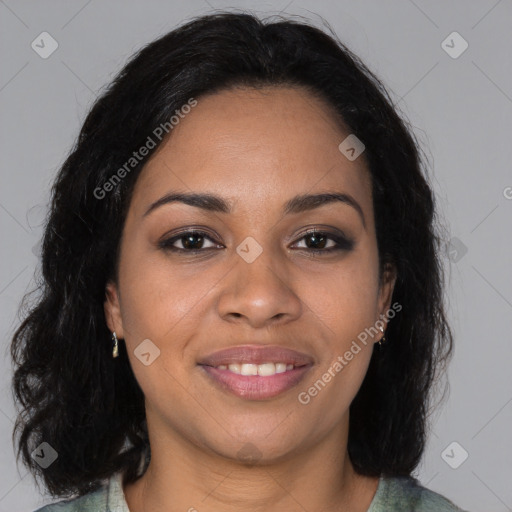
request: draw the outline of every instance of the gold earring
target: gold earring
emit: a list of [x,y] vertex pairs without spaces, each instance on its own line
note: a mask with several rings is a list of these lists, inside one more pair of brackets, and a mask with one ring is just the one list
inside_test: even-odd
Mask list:
[[378,341],[379,346],[382,346],[382,343],[385,343],[386,339],[385,340],[384,330],[382,326],[379,327],[381,331],[383,334],[382,338]]
[[113,358],[117,358],[119,355],[118,344],[118,340],[115,331],[114,331],[112,335],[112,341],[114,341],[112,354]]

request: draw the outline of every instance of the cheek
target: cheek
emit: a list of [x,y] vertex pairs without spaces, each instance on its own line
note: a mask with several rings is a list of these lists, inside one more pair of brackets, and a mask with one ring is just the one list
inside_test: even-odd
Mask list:
[[337,267],[333,266],[328,272],[302,279],[303,286],[298,292],[305,303],[324,325],[330,329],[331,335],[337,334],[337,339],[346,339],[356,336],[360,332],[374,324],[377,319],[378,279],[376,264],[369,258],[354,255],[350,260],[345,260],[343,264]]
[[[317,424],[318,431],[328,431],[335,427],[346,414],[359,390],[367,372],[373,349],[373,344],[369,343],[365,345],[358,342],[358,347],[354,347],[348,342],[332,350],[330,357],[326,357],[318,371],[307,383],[298,390],[297,397],[304,419],[305,424],[317,422],[316,418],[322,418],[321,426]],[[356,354],[350,350],[351,346]],[[351,355],[346,357],[348,351]]]
[[[208,300],[208,293],[212,291],[220,278],[212,272],[200,272],[194,265],[172,264],[163,252],[146,248],[145,252],[136,250],[124,253],[119,277],[121,282],[121,303],[123,326],[127,332],[126,342],[135,346],[146,338],[152,339],[162,349],[169,350],[169,339],[175,340],[171,346],[178,351],[177,340],[183,339],[197,327],[197,317],[207,314],[205,310]],[[140,241],[131,245],[136,247],[148,242]]]

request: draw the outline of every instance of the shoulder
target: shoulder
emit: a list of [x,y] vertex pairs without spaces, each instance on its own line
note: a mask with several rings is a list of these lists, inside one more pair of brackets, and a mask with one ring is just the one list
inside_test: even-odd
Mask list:
[[96,512],[99,510],[106,510],[106,492],[103,488],[102,490],[76,498],[67,500],[59,501],[59,502],[47,505],[35,511],[36,512]]
[[445,497],[420,485],[417,479],[410,477],[394,477],[390,478],[382,478],[371,506],[368,512],[382,512],[390,510],[412,512],[466,512],[458,507],[451,501]]
[[[125,497],[123,488],[124,472],[121,471],[112,475],[103,481],[103,485],[98,489],[93,492],[74,498],[47,505],[33,512],[98,512],[102,511],[115,512],[130,512]],[[150,455],[146,454],[142,455],[141,462],[139,469],[139,477],[143,472],[144,466],[149,460]]]
[[97,490],[79,497],[60,501],[52,504],[47,505],[33,512],[97,512],[101,510],[108,510],[106,505],[110,505],[109,500],[109,495],[112,482],[112,478],[108,483]]

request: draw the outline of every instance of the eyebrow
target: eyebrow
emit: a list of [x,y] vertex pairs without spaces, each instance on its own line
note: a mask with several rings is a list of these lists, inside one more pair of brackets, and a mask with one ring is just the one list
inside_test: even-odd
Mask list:
[[[296,214],[318,208],[322,206],[336,202],[340,202],[350,206],[356,210],[361,218],[364,227],[366,228],[365,216],[361,207],[357,201],[351,196],[345,193],[325,192],[327,193],[308,194],[298,195],[287,201],[283,207],[283,215]],[[231,204],[220,196],[208,193],[185,193],[169,192],[164,196],[152,203],[142,216],[145,217],[158,208],[166,204],[179,202],[211,212],[226,213],[231,213],[232,209]]]

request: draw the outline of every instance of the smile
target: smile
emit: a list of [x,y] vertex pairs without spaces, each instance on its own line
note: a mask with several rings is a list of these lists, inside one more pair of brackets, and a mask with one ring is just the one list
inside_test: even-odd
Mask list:
[[278,363],[269,362],[261,364],[241,363],[237,363],[226,365],[219,365],[215,367],[220,370],[227,370],[233,373],[247,376],[251,375],[255,376],[256,375],[264,377],[286,372],[291,370],[295,367],[294,365],[280,362]]
[[220,390],[247,400],[266,400],[282,394],[298,385],[303,379],[312,366],[311,364],[296,366],[292,364],[278,363],[248,364],[238,364],[234,363],[229,365],[221,365],[217,367],[204,365],[199,365],[207,376],[209,381]]

